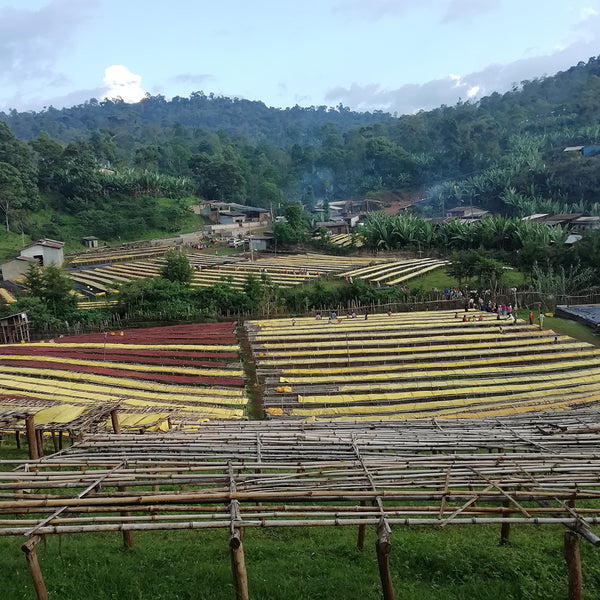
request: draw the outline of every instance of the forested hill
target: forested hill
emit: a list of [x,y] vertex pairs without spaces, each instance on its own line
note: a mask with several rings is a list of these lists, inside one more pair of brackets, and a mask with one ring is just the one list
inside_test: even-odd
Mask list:
[[390,115],[381,111],[369,112],[354,112],[340,104],[335,109],[324,106],[299,107],[282,109],[267,107],[263,102],[217,96],[200,91],[192,93],[189,97],[175,97],[168,102],[162,95],[149,95],[139,103],[129,105],[121,100],[90,100],[80,105],[59,110],[51,107],[40,112],[19,112],[12,110],[7,114],[0,112],[0,120],[5,120],[20,139],[35,139],[43,130],[52,137],[63,142],[87,138],[91,132],[101,129],[107,129],[125,132],[135,140],[151,137],[157,127],[198,128],[214,131],[223,131],[235,138],[243,137],[253,142],[264,142],[279,146],[314,143],[322,126],[328,123],[335,125],[341,132],[372,123],[390,120]]
[[106,239],[139,235],[150,229],[176,231],[186,210],[181,198],[232,201],[270,208],[300,202],[310,208],[318,201],[335,200],[382,192],[418,192],[427,198],[418,208],[426,216],[438,216],[456,204],[472,204],[506,215],[521,216],[537,212],[576,212],[600,214],[600,158],[562,152],[565,146],[600,143],[600,59],[592,58],[554,76],[522,82],[504,94],[495,93],[483,99],[397,117],[381,113],[355,113],[341,106],[333,110],[323,107],[272,109],[261,103],[194,93],[188,98],[149,97],[137,104],[91,100],[79,106],[59,110],[52,108],[39,112],[0,114],[0,215],[15,232],[64,238],[93,234]]

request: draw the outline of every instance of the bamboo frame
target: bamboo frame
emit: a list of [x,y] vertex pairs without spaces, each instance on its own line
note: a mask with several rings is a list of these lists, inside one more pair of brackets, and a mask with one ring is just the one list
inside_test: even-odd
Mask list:
[[600,523],[600,502],[574,503],[578,500],[600,500],[600,455],[597,451],[600,436],[595,409],[556,414],[475,421],[442,422],[438,420],[385,423],[368,425],[279,422],[209,423],[196,433],[172,432],[160,435],[90,434],[59,454],[26,461],[1,461],[14,469],[0,472],[0,535],[7,536],[119,531],[123,532],[219,528],[229,530],[229,547],[237,599],[247,600],[248,591],[242,532],[247,527],[349,526],[377,528],[377,559],[385,598],[394,598],[393,579],[389,565],[392,526],[503,524],[563,524],[595,545],[600,545],[591,528]]

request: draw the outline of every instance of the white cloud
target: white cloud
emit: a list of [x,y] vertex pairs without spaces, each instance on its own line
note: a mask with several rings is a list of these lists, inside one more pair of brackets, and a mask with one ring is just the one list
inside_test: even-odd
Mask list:
[[122,65],[111,65],[105,69],[104,84],[108,89],[104,94],[103,99],[112,99],[121,98],[124,102],[131,103],[136,103],[143,99],[146,93],[141,86],[142,82],[142,76],[133,73],[126,67]]
[[525,80],[552,75],[598,54],[600,46],[600,14],[590,13],[586,20],[582,20],[568,32],[566,42],[560,47],[547,53],[531,54],[513,62],[502,64],[491,64],[479,71],[460,75],[450,74],[446,77],[425,82],[421,84],[406,84],[394,89],[384,89],[379,84],[354,82],[347,85],[334,87],[327,92],[326,99],[333,104],[340,102],[356,110],[371,110],[376,109],[403,114],[436,108],[442,104],[453,105],[460,99],[476,100],[493,92],[505,92]]
[[580,14],[580,21],[585,21],[593,17],[598,16],[598,11],[592,7],[588,6],[581,9]]

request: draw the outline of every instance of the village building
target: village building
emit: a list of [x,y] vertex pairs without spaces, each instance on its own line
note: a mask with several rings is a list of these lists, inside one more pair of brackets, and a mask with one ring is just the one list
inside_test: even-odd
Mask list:
[[272,249],[275,243],[275,237],[272,235],[251,235],[248,239],[251,251],[268,251]]
[[33,264],[39,264],[35,258],[23,256],[19,256],[14,259],[8,261],[0,266],[2,273],[2,279],[5,281],[12,281],[19,280],[24,278],[29,268]]
[[83,245],[89,248],[97,248],[99,244],[99,240],[97,237],[93,236],[86,236],[82,238],[82,241]]
[[473,221],[481,219],[491,215],[490,211],[474,206],[457,206],[446,211],[446,216],[450,218],[459,219],[465,221]]
[[54,266],[61,267],[64,261],[63,247],[64,243],[60,241],[44,238],[25,246],[20,253],[21,256],[33,258],[37,260],[41,266],[45,267],[50,266]]
[[234,203],[218,202],[207,202],[196,205],[193,209],[195,213],[206,217],[212,222],[216,224],[231,224],[233,215],[243,215],[243,222],[254,223],[259,223],[265,226],[270,220],[270,211],[266,209]]

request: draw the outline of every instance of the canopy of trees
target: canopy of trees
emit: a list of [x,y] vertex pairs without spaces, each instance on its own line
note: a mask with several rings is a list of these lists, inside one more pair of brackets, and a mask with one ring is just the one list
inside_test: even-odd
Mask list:
[[[275,109],[256,102],[195,92],[189,98],[149,96],[137,104],[92,99],[81,105],[60,110],[50,107],[40,112],[0,112],[0,206],[5,228],[34,236],[59,234],[63,215],[83,231],[93,225],[93,234],[113,239],[149,229],[176,230],[173,208],[186,210],[186,206],[157,204],[156,198],[182,199],[193,195],[211,200],[237,201],[283,212],[286,204],[300,203],[311,209],[317,201],[328,202],[381,191],[419,191],[427,199],[419,206],[424,216],[442,215],[451,206],[475,204],[501,214],[519,216],[534,212],[581,212],[600,214],[600,172],[597,158],[562,152],[566,145],[598,143],[600,136],[600,60],[594,57],[554,76],[522,82],[504,94],[495,93],[477,102],[464,102],[413,115],[393,116],[380,112],[356,113],[342,106]],[[59,214],[43,223],[32,215],[41,207]]]

